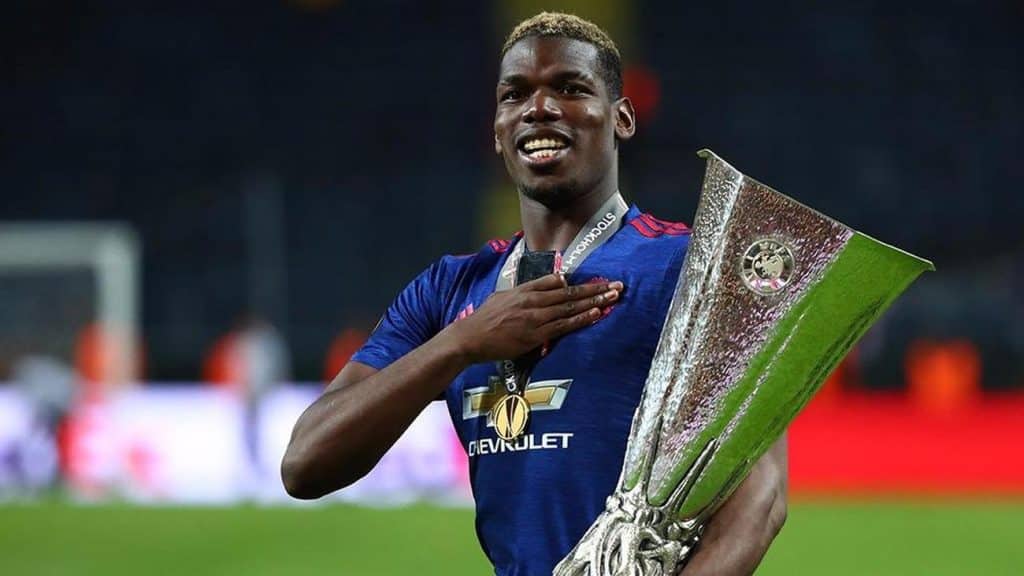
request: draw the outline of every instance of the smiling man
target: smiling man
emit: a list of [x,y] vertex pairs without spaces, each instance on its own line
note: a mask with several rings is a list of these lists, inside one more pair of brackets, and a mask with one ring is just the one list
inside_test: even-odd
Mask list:
[[[503,47],[496,93],[494,144],[518,190],[523,231],[506,240],[493,240],[472,256],[445,256],[413,280],[392,303],[371,338],[297,423],[281,469],[287,490],[297,498],[316,498],[350,484],[368,472],[430,401],[443,397],[469,458],[480,543],[500,576],[548,575],[603,509],[605,498],[615,488],[628,433],[688,245],[689,230],[682,224],[663,221],[626,204],[618,190],[618,147],[635,134],[635,115],[629,99],[623,97],[620,55],[612,41],[594,24],[570,15],[542,13],[516,26]],[[786,519],[786,455],[784,438],[772,448],[709,523],[698,549],[682,574],[750,574]],[[519,259],[554,250],[556,273],[518,283],[515,278]]]

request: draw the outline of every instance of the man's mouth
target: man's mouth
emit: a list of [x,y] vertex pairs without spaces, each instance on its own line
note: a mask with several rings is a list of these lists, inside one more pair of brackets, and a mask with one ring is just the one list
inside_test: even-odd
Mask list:
[[540,137],[530,137],[524,140],[520,146],[520,153],[528,159],[530,163],[536,165],[549,163],[564,154],[569,147],[569,143],[566,139],[559,136],[551,135]]

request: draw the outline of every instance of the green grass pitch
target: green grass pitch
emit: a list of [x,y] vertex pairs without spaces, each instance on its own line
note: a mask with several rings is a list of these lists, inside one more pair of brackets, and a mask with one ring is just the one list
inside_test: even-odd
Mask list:
[[[0,573],[7,575],[228,575],[269,576],[334,575],[357,576],[490,574],[489,567],[476,543],[470,511],[419,506],[389,510],[333,506],[313,508],[140,508],[125,506],[73,506],[50,504],[0,506]],[[918,501],[888,501],[813,501],[792,503],[788,523],[759,570],[758,575],[899,575],[1024,574],[1024,502]]]

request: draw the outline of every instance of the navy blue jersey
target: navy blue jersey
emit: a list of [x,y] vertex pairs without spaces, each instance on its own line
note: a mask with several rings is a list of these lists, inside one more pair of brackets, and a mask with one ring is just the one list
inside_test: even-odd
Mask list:
[[[462,372],[446,390],[445,399],[460,440],[468,453],[478,537],[498,576],[548,576],[603,509],[605,499],[615,488],[634,411],[637,406],[686,251],[690,231],[683,225],[658,220],[631,207],[618,231],[590,255],[567,279],[572,285],[603,280],[620,280],[626,285],[622,295],[598,322],[559,339],[534,369],[525,393],[532,409],[526,434],[510,445],[499,439],[488,419],[489,409],[504,391],[494,362],[474,365]],[[493,292],[500,268],[519,238],[492,241],[478,253],[466,256],[446,256],[418,276],[399,294],[366,344],[352,359],[379,370],[425,342],[449,324],[477,310]]]

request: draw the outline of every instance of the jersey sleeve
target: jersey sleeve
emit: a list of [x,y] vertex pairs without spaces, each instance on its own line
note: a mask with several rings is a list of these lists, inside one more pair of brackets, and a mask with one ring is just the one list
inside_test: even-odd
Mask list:
[[441,262],[437,262],[425,270],[403,289],[387,309],[367,341],[353,356],[352,360],[368,365],[378,370],[382,369],[424,343],[438,333],[443,325],[444,280]]

